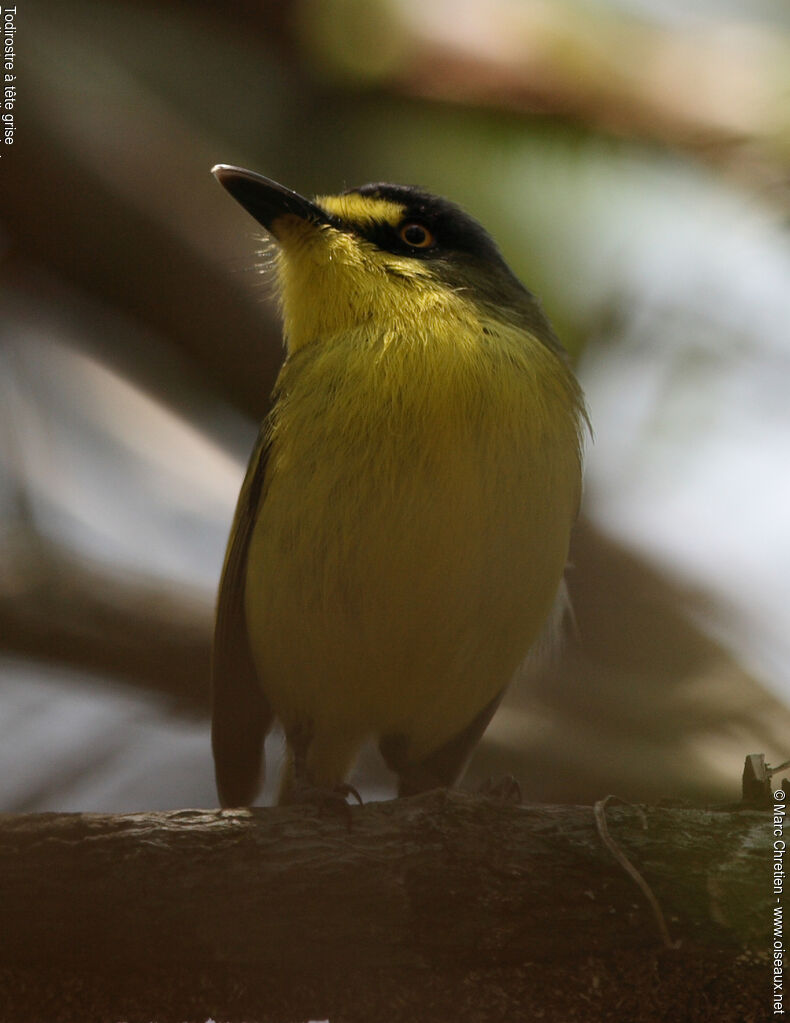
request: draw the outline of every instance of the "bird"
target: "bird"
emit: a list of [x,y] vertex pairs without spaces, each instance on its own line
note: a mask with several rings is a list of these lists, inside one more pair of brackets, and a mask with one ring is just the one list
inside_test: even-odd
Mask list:
[[402,797],[455,784],[511,681],[564,614],[568,598],[563,576],[581,496],[583,451],[588,418],[581,386],[538,300],[515,276],[487,231],[459,206],[420,187],[379,182],[309,199],[255,172],[221,163],[211,173],[273,239],[285,357],[241,487],[219,586],[212,660],[212,745],[219,801],[223,807],[251,806],[262,786],[264,737],[278,720],[287,745],[278,801],[299,803],[309,792],[343,792],[362,743],[373,737]]

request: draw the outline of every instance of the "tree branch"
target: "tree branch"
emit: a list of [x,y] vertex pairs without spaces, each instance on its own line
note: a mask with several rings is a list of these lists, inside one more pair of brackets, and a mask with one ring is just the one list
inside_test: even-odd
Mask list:
[[0,572],[0,650],[42,658],[122,678],[175,699],[180,706],[203,713],[208,707],[210,642],[213,608],[199,591],[128,571],[121,573],[73,554],[65,547],[40,535],[32,527],[20,526],[4,539],[5,556]]
[[[531,984],[595,961],[612,976],[627,964],[620,1004],[650,963],[664,962],[679,992],[702,969],[727,977],[738,957],[758,942],[767,945],[770,830],[765,813],[653,807],[646,810],[647,830],[634,808],[607,809],[609,833],[649,883],[682,950],[664,951],[649,904],[600,840],[591,807],[504,806],[460,792],[434,792],[415,798],[351,808],[349,817],[300,807],[242,811],[186,811],[115,816],[68,814],[0,817],[0,962],[29,988],[31,976],[96,972],[109,978],[103,1012],[128,1012],[118,975],[144,981],[146,1018],[169,1019],[161,1004],[175,991],[173,977],[188,976],[194,1011],[208,1013],[219,1001],[245,1018],[292,1019],[298,1011],[324,1014],[351,999],[382,1019],[450,1018],[454,1015],[414,1016],[415,1006],[438,989],[461,1004],[469,977],[510,985],[508,998],[520,997],[514,979],[531,967]],[[396,990],[412,1017],[378,1003],[382,992]],[[755,999],[765,982],[737,980],[740,997]],[[666,1018],[627,1013],[621,1019]],[[183,1000],[174,1014],[186,1019]]]

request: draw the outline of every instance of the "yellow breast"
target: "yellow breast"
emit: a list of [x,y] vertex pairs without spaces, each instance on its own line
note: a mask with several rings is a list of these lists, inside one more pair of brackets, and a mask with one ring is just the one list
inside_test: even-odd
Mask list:
[[542,627],[561,579],[580,490],[579,425],[581,398],[572,374],[553,351],[518,328],[458,312],[458,303],[441,316],[442,330],[422,326],[378,332],[364,325],[326,341],[303,344],[286,363],[279,380],[263,498],[250,547],[245,602],[253,654],[266,694],[283,722],[308,719],[317,729],[352,741],[367,734],[401,733],[411,737],[415,757],[453,736],[507,684]]

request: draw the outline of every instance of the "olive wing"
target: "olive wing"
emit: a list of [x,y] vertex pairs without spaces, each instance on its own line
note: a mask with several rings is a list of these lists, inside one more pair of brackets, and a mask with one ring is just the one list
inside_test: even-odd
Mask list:
[[253,802],[262,782],[262,755],[264,738],[272,723],[273,713],[260,685],[250,647],[244,603],[249,546],[262,494],[268,456],[268,445],[263,427],[257,439],[240,493],[226,553],[218,595],[212,662],[212,746],[218,795],[223,807],[247,806]]

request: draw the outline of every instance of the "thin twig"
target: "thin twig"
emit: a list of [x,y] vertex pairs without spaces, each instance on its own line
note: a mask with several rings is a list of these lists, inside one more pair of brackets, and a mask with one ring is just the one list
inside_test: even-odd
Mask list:
[[[649,885],[610,835],[606,819],[606,806],[610,801],[615,800],[623,805],[633,806],[615,795],[609,795],[602,800],[597,801],[594,806],[594,813],[598,832],[602,841],[617,861],[640,888],[652,909],[660,933],[665,946],[671,949],[676,949],[680,947],[681,941],[673,942],[670,936],[661,907]],[[640,815],[642,822],[643,829],[647,830],[647,820],[643,811],[637,807],[633,807]]]

